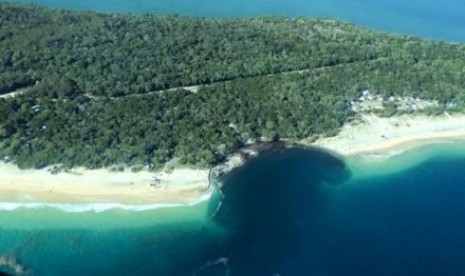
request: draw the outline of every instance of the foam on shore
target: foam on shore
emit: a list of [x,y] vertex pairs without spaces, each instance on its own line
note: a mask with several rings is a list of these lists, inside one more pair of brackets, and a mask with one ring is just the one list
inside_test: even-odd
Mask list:
[[210,192],[203,195],[197,199],[190,202],[182,203],[164,203],[142,204],[139,205],[135,204],[127,204],[106,202],[98,203],[59,203],[37,202],[0,202],[0,211],[14,211],[18,209],[35,209],[52,208],[71,213],[91,212],[100,213],[116,209],[127,211],[145,211],[163,208],[180,207],[191,206],[199,204],[210,199],[212,192]]
[[0,210],[14,210],[20,208],[34,209],[47,207],[56,208],[69,212],[81,212],[86,211],[101,212],[113,209],[119,209],[135,211],[181,206],[187,206],[207,200],[211,195],[209,184],[208,170],[192,169],[175,169],[170,172],[152,172],[144,171],[136,173],[128,172],[113,172],[102,169],[98,170],[88,170],[79,168],[71,172],[64,172],[53,175],[46,170],[21,170],[13,164],[0,162]]

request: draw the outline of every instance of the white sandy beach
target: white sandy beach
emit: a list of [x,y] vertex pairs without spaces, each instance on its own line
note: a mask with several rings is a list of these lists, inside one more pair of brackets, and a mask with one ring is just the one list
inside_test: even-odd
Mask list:
[[[115,205],[148,206],[162,205],[167,206],[190,205],[208,199],[212,192],[209,183],[209,169],[176,168],[167,172],[151,172],[147,171],[131,172],[129,168],[122,172],[114,172],[106,169],[90,170],[82,168],[73,169],[69,172],[62,172],[52,175],[48,169],[37,170],[33,169],[22,170],[12,163],[0,162],[0,203],[8,203],[17,207],[17,203],[33,205],[37,203],[56,204],[93,204],[106,203]],[[233,154],[226,162],[214,168],[214,173],[226,172],[244,163],[240,154]]]
[[454,141],[461,140],[465,141],[465,115],[452,115],[446,114],[439,116],[413,115],[404,115],[395,117],[385,118],[365,114],[361,115],[361,119],[345,125],[337,136],[318,139],[313,145],[331,150],[342,155],[355,155],[368,153],[387,154],[392,151],[400,149],[405,149],[425,144],[446,141]]
[[169,173],[153,173],[145,171],[134,173],[129,171],[123,172],[112,172],[103,169],[93,170],[76,169],[69,173],[64,172],[54,175],[46,170],[20,170],[14,165],[0,162],[0,202],[25,202],[70,203],[114,203],[129,204],[174,203],[189,204],[208,194],[208,176],[209,170],[176,169]]

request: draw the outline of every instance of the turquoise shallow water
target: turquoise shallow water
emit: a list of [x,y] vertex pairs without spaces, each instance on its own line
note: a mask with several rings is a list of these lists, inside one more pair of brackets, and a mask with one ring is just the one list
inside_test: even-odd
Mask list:
[[[208,245],[209,239],[222,234],[223,230],[210,223],[210,208],[214,207],[215,197],[209,202],[204,202],[194,206],[156,209],[145,211],[128,211],[117,209],[99,213],[92,212],[70,213],[57,209],[50,208],[30,209],[17,209],[13,211],[0,211],[0,255],[16,261],[33,275],[155,275],[178,275],[175,266],[183,262],[177,260],[176,256],[188,256],[194,250]],[[0,270],[11,272],[11,268],[0,266]],[[189,261],[203,262],[195,259]]]
[[[321,151],[298,149],[267,151],[224,177],[223,200],[217,192],[211,200],[191,207],[181,207],[138,212],[115,210],[99,213],[68,213],[52,209],[20,209],[0,212],[0,255],[15,259],[35,275],[228,275],[329,275],[460,275],[465,269],[465,200],[465,144],[446,143],[426,146],[408,151],[385,160],[381,157],[365,156],[343,160]],[[216,213],[219,201],[222,205]]]
[[19,2],[32,2],[51,7],[73,9],[87,9],[108,12],[150,12],[166,14],[177,14],[197,16],[232,17],[280,15],[285,16],[298,16],[327,17],[350,21],[371,28],[411,35],[455,42],[465,42],[465,4],[463,0],[412,0],[408,1],[400,0],[354,0],[350,1],[338,0],[256,0],[252,1],[244,0],[203,0],[199,1],[187,0],[135,0],[131,1],[117,0],[103,0],[99,1],[89,0],[74,1],[70,0],[19,0]]

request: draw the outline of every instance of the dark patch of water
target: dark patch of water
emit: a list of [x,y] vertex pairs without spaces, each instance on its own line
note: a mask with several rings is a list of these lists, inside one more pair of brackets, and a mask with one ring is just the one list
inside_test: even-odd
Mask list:
[[[350,177],[350,173],[345,166],[344,162],[330,154],[316,149],[302,149],[298,148],[286,149],[275,148],[261,153],[259,157],[250,160],[245,166],[238,168],[227,175],[222,180],[224,186],[223,191],[224,197],[220,210],[213,220],[229,231],[227,238],[219,249],[215,258],[211,258],[210,262],[222,258],[218,265],[226,267],[232,275],[258,275],[269,272],[270,265],[282,258],[290,248],[295,247],[308,232],[303,225],[309,225],[327,205],[327,186],[342,183]],[[212,275],[208,273],[199,275]]]

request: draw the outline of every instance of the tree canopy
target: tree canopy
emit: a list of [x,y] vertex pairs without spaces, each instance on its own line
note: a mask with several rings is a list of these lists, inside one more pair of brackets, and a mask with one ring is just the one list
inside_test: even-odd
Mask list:
[[465,46],[374,32],[348,23],[322,19],[292,18],[209,19],[173,16],[110,14],[50,10],[31,5],[0,3],[0,95],[18,91],[17,96],[0,98],[0,156],[8,156],[22,167],[41,167],[55,163],[70,167],[80,165],[94,168],[119,164],[153,164],[155,168],[176,156],[182,163],[206,166],[220,161],[230,152],[259,137],[300,139],[335,134],[342,125],[354,115],[349,105],[364,89],[383,96],[410,96],[440,102],[439,113],[452,103],[458,111],[465,107]]

